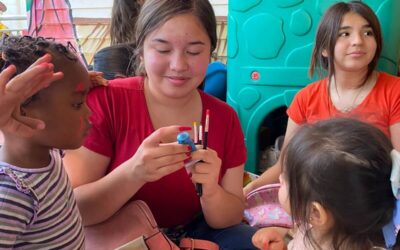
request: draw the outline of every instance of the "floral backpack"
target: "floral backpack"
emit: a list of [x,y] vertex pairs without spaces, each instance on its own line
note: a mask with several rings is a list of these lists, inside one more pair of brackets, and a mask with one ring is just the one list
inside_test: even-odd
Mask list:
[[258,188],[248,193],[246,197],[246,205],[244,213],[245,220],[252,226],[255,226],[260,228],[265,227],[269,227],[273,226],[291,228],[292,226],[292,221],[291,217],[282,207],[279,202],[278,197],[278,191],[281,184],[270,184]]

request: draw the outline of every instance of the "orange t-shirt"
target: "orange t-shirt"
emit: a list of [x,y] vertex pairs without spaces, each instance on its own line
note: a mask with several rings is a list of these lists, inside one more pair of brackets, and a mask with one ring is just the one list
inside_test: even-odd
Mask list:
[[288,116],[297,124],[308,123],[314,123],[318,121],[336,117],[345,117],[354,118],[374,125],[386,134],[390,139],[390,134],[389,127],[400,122],[400,77],[393,76],[386,73],[380,72],[376,84],[370,92],[359,105],[348,113],[341,112],[336,109],[331,100],[328,93],[327,78],[315,82],[307,86],[298,92],[287,111]]

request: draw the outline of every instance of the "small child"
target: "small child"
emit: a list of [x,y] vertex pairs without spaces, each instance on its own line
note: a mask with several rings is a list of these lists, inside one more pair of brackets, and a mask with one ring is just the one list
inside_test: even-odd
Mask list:
[[90,114],[85,102],[90,83],[88,72],[78,59],[76,55],[63,45],[41,38],[26,37],[5,37],[0,45],[3,69],[11,65],[16,66],[16,75],[21,74],[39,58],[47,54],[51,55],[55,71],[61,71],[64,77],[26,100],[20,105],[19,110],[20,115],[37,119],[45,122],[45,128],[41,130],[34,130],[32,136],[28,137],[4,130],[4,144],[0,149],[0,248],[59,249],[84,249],[84,238],[82,222],[69,181],[62,165],[62,155],[59,149],[74,149],[80,147],[89,128],[88,118]]
[[[385,134],[375,127],[359,121],[345,118],[340,118],[302,126],[296,133],[282,153],[282,162],[283,170],[280,177],[281,187],[279,191],[279,201],[286,211],[291,212],[297,228],[294,238],[288,245],[288,249],[306,250],[319,249],[336,249],[361,250],[370,249],[383,243],[382,236],[382,228],[391,221],[395,207],[396,201],[397,189],[392,191],[390,178],[393,164],[399,164],[399,155],[397,151],[392,150],[392,146]],[[253,237],[253,243],[261,249],[285,249],[283,242],[283,236],[273,229],[265,228],[259,230]],[[397,167],[393,166],[394,171],[400,171]]]

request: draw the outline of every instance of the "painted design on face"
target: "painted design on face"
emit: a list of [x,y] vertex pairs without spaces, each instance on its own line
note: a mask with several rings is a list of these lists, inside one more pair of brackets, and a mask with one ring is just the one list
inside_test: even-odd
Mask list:
[[84,92],[85,91],[85,87],[83,82],[80,82],[76,85],[75,90],[77,92]]

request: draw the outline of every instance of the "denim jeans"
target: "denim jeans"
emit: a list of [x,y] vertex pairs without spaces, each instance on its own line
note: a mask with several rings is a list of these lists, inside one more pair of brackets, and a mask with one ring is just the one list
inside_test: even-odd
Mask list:
[[257,249],[251,242],[252,237],[257,230],[257,228],[248,225],[243,223],[233,226],[227,228],[219,229],[214,229],[208,226],[203,216],[200,216],[185,227],[186,237],[208,240],[214,242],[219,245],[221,250],[248,250]]

